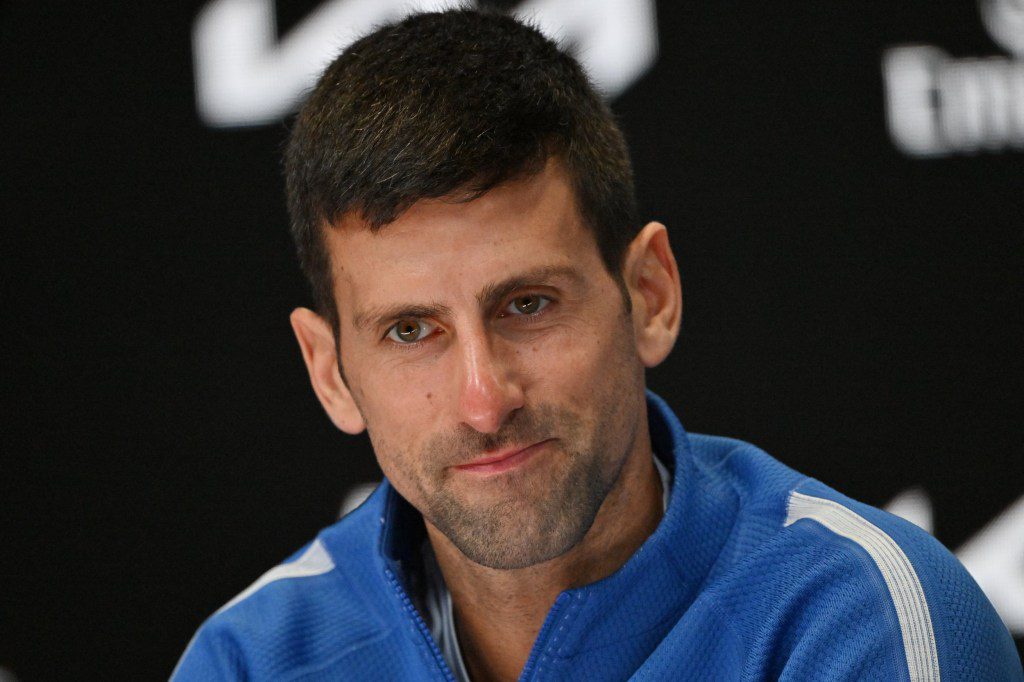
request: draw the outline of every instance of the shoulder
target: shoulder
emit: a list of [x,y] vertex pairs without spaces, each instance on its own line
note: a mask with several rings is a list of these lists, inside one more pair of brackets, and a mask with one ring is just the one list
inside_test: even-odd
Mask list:
[[[819,546],[842,548],[870,579],[881,610],[883,605],[890,614],[889,625],[893,638],[898,637],[912,679],[937,680],[941,677],[948,680],[975,679],[998,680],[1022,679],[1021,666],[1009,633],[976,582],[950,551],[932,536],[913,524],[886,512],[851,499],[816,481],[809,481],[792,492],[788,498],[786,526],[794,531],[803,525],[801,536],[814,535]],[[834,583],[841,588],[843,580],[838,578]]]
[[[792,675],[794,679],[827,679],[845,675],[868,679],[939,680],[969,679],[1016,680],[1022,677],[1012,639],[981,590],[955,557],[931,536],[909,522],[849,498],[816,481],[805,478],[784,494],[784,507],[775,519],[762,518],[762,524],[776,527],[739,551],[733,564],[710,591],[718,609],[724,609],[751,651],[762,652],[755,664],[774,676]],[[779,496],[777,488],[766,500]]]
[[791,490],[809,478],[787,466],[756,446],[738,439],[702,434],[689,434],[688,439],[694,465],[701,476],[730,487],[739,499],[742,506],[759,505],[779,506]]
[[320,533],[315,539],[280,564],[270,569],[219,609],[202,624],[183,654],[171,678],[177,680],[243,678],[282,679],[292,677],[294,671],[321,667],[339,656],[385,637],[391,628],[382,607],[379,582],[373,580],[374,520],[377,514],[369,501],[366,505]]

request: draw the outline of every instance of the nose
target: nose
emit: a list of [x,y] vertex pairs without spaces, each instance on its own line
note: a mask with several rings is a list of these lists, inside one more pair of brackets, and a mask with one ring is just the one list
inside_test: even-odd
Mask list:
[[481,433],[496,433],[510,414],[523,405],[523,392],[504,354],[495,352],[489,339],[485,333],[463,334],[458,345],[460,366],[459,379],[459,416],[464,423]]

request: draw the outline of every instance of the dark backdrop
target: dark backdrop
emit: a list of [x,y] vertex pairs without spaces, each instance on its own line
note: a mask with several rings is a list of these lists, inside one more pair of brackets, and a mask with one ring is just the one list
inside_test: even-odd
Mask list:
[[[289,120],[244,127],[210,127],[196,112],[191,30],[203,3],[7,2],[0,4],[0,153],[4,398],[0,580],[0,666],[22,678],[165,678],[203,618],[336,518],[341,501],[352,486],[380,478],[367,441],[335,432],[312,394],[286,315],[309,300],[288,239],[279,156]],[[648,382],[677,408],[689,430],[740,437],[758,444],[786,463],[866,502],[882,506],[908,488],[933,506],[935,535],[953,550],[974,538],[1024,495],[1022,224],[1024,154],[1009,142],[966,154],[953,147],[927,157],[902,153],[887,129],[883,54],[898,44],[930,44],[955,57],[1013,57],[985,30],[977,4],[963,0],[848,3],[795,0],[785,3],[657,2],[658,60],[613,102],[633,150],[642,215],[668,224],[680,263],[686,307],[680,346]],[[1004,619],[1024,592],[1024,523],[1008,530],[1003,515],[1003,542],[982,543],[973,561],[1001,590]],[[319,3],[280,1],[275,10],[283,35]]]

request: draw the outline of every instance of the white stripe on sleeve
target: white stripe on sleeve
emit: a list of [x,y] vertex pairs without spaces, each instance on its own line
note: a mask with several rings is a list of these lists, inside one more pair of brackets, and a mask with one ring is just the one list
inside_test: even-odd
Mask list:
[[317,538],[299,558],[292,562],[281,564],[271,569],[258,578],[255,582],[220,608],[217,613],[225,610],[245,599],[266,585],[281,579],[316,576],[328,572],[335,567],[332,559],[319,539]]
[[848,508],[831,500],[807,495],[793,491],[789,497],[786,527],[803,518],[816,521],[829,530],[860,545],[878,566],[893,601],[900,628],[911,682],[939,682],[940,678],[935,637],[928,606],[920,581],[909,559],[896,542],[882,530]]

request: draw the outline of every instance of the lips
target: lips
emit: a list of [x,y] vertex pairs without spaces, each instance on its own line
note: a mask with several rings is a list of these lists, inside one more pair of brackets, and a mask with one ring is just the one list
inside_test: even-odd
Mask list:
[[468,463],[456,466],[456,470],[472,473],[485,474],[498,473],[511,470],[525,463],[552,439],[548,439],[525,447],[516,446],[502,450],[496,453],[478,458]]

